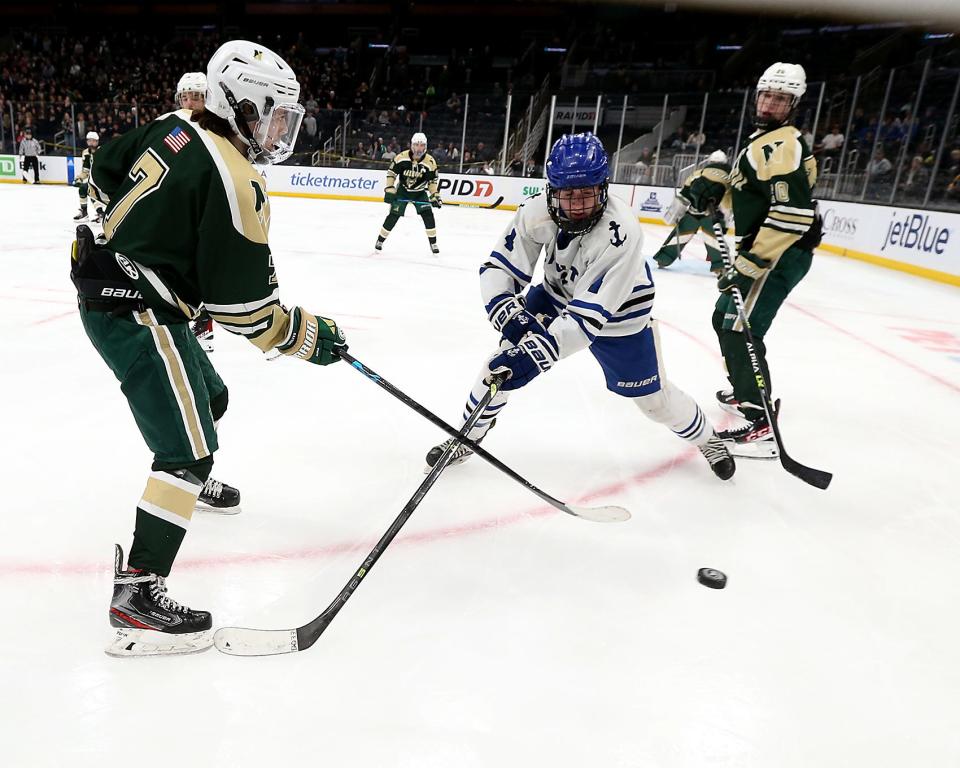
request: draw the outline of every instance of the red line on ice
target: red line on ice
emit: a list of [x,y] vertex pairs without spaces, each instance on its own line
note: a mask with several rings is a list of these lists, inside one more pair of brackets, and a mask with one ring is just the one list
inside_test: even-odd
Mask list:
[[894,354],[885,349],[818,315],[791,302],[786,302],[791,308],[868,347],[880,354],[956,392],[960,392],[959,386],[917,365]]

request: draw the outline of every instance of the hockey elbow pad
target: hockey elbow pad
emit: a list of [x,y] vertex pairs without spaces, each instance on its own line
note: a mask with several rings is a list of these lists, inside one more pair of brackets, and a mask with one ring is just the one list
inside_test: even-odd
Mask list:
[[278,351],[285,355],[296,357],[318,365],[328,365],[340,359],[335,350],[347,347],[343,332],[332,319],[314,315],[299,307],[295,307],[289,312],[290,326],[287,336],[277,347]]

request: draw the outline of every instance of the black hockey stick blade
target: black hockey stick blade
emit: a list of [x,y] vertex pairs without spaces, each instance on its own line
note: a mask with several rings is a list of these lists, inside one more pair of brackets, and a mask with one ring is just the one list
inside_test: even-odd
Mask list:
[[780,400],[778,399],[774,402],[771,417],[771,422],[780,450],[780,458],[781,464],[786,471],[810,485],[822,490],[827,489],[833,477],[832,473],[806,466],[795,460],[786,453],[779,431],[779,424]]
[[467,446],[477,455],[514,480],[522,485],[544,501],[567,514],[593,522],[623,522],[631,518],[631,514],[626,508],[615,505],[592,507],[566,504],[535,486],[475,442],[467,438],[459,438],[457,430],[367,367],[344,349],[338,351],[340,357],[365,376],[452,437],[457,437],[463,445]]
[[266,630],[236,627],[223,627],[214,634],[214,645],[224,654],[241,656],[262,656],[292,653],[305,650],[313,645],[349,599],[412,514],[450,462],[459,443],[479,419],[502,383],[502,378],[495,377],[485,394],[453,441],[447,446],[429,473],[351,578],[325,610],[312,621],[296,629],[278,630]]

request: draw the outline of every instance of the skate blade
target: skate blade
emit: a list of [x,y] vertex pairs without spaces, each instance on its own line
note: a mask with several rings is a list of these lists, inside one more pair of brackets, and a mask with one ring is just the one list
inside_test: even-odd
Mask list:
[[[448,463],[446,468],[459,465],[463,463],[473,455],[472,452],[470,455],[462,457],[461,458],[452,460]],[[429,464],[424,464],[423,472],[425,475],[430,473],[434,467]]]
[[731,455],[737,458],[767,460],[779,458],[779,451],[774,440],[765,440],[752,443],[737,443],[724,440],[724,444]]
[[238,505],[231,507],[214,507],[198,500],[195,505],[194,510],[195,512],[199,512],[223,515],[234,515],[239,514],[242,510],[242,506],[238,504]]
[[118,628],[112,642],[104,649],[107,655],[118,658],[175,655],[181,655],[204,652],[214,645],[213,631],[209,630],[195,633],[173,634],[150,630],[130,628]]
[[736,405],[724,403],[718,401],[718,404],[721,409],[722,410],[730,414],[743,418],[743,414]]

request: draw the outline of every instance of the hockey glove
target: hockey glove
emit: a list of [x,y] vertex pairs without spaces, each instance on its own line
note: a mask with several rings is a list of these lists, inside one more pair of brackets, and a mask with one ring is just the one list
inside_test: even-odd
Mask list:
[[771,265],[770,261],[750,252],[739,253],[735,263],[719,276],[717,286],[720,292],[729,292],[735,287],[740,290],[741,296],[745,296],[753,285],[754,281],[766,274]]
[[558,350],[554,339],[549,335],[529,334],[517,345],[495,355],[488,364],[491,374],[499,374],[507,377],[501,386],[502,391],[510,391],[523,387],[542,372],[550,369],[558,358]]
[[284,341],[277,345],[278,351],[285,355],[291,355],[318,365],[327,365],[340,359],[336,352],[338,348],[346,348],[345,338],[342,331],[333,320],[313,315],[300,307],[294,307],[290,312],[290,329]]
[[386,188],[384,194],[384,202],[388,204],[393,204],[396,199],[396,193],[395,189],[391,188]]
[[429,201],[432,206],[433,207],[438,209],[442,207],[442,201],[438,194],[430,195]]
[[690,203],[690,211],[701,215],[709,210],[711,206],[716,206],[723,198],[727,190],[726,184],[703,175],[698,175],[685,186],[679,194]]
[[669,226],[673,226],[686,214],[690,207],[690,201],[685,198],[682,194],[677,194],[669,206],[664,212],[663,217],[664,223]]

